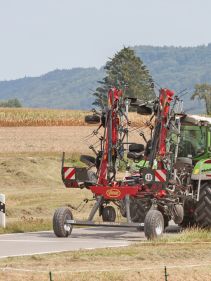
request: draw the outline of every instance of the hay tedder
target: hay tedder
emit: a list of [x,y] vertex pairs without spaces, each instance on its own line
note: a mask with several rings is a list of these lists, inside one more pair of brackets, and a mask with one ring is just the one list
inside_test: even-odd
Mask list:
[[[74,219],[70,207],[59,208],[55,211],[53,219],[53,227],[55,235],[59,237],[66,237],[70,235],[74,225],[91,226],[134,227],[139,231],[143,229],[147,238],[152,239],[159,237],[167,226],[170,220],[182,226],[197,224],[204,226],[211,226],[211,158],[211,142],[210,133],[211,119],[197,116],[188,116],[182,112],[182,100],[169,89],[160,89],[158,97],[151,101],[146,102],[133,98],[124,97],[122,90],[111,88],[108,93],[107,104],[100,113],[93,109],[93,114],[85,117],[85,121],[90,124],[99,124],[97,129],[93,131],[93,135],[98,139],[98,151],[92,144],[90,148],[96,156],[81,155],[81,161],[85,163],[86,167],[79,168],[66,166],[64,152],[62,160],[62,180],[67,188],[85,188],[92,192],[95,203],[87,219],[82,221]],[[128,107],[135,108],[138,114],[144,116],[143,126],[134,128],[129,120]],[[130,134],[137,132],[140,138],[140,143],[130,142]],[[126,172],[123,177],[119,172],[120,163],[125,163]],[[120,210],[122,218],[120,222],[116,222],[116,209]],[[96,213],[102,218],[100,223],[94,220]],[[145,115],[149,116],[147,122]]]

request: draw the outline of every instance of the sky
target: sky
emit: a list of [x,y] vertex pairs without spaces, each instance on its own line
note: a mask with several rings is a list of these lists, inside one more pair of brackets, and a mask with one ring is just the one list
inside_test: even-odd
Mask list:
[[161,46],[189,46],[206,45],[211,42],[211,0],[205,0],[0,0],[0,80],[8,80],[28,76],[38,76],[55,69],[69,69],[75,67],[101,67],[111,57],[124,46],[146,45]]

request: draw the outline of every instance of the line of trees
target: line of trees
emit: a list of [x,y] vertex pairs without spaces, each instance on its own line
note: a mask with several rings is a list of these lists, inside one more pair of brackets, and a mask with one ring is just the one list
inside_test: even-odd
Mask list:
[[10,99],[6,101],[0,101],[0,107],[9,108],[18,108],[22,107],[21,103],[20,102],[17,98],[13,98],[15,99]]

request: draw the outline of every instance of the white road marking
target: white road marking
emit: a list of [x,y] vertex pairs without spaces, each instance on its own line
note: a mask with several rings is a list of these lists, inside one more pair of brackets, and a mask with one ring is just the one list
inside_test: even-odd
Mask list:
[[67,250],[57,251],[37,252],[25,254],[13,255],[4,256],[0,256],[0,259],[3,259],[13,257],[19,257],[39,255],[50,254],[55,254],[69,252],[85,250],[90,250],[101,249],[112,248],[121,247],[125,247],[129,245],[127,245],[121,244],[123,245],[113,246],[105,246],[93,248],[85,248],[75,249],[77,250],[71,249]]
[[[83,243],[92,242],[97,242],[105,244],[112,244],[110,243],[116,244],[120,244],[120,245],[124,242],[122,241],[116,241],[112,240],[104,241],[97,241],[94,239],[80,239],[76,238],[68,239],[61,240],[60,238],[56,238],[59,240],[50,241],[46,240],[32,240],[24,239],[26,240],[16,239],[18,240],[10,239],[0,239],[0,242],[18,242],[39,243],[64,243],[72,241],[77,242]],[[129,244],[126,240],[125,243],[125,244]],[[75,241],[73,240],[77,239],[77,241]]]

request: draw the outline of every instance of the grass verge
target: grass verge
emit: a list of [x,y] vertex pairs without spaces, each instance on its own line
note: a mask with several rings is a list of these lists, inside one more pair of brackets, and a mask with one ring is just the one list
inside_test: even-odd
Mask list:
[[[211,244],[199,244],[195,243],[187,244],[166,244],[164,242],[159,244],[141,242],[128,247],[93,250],[83,250],[75,252],[68,252],[56,254],[42,255],[38,255],[27,257],[12,258],[0,260],[0,268],[7,268],[3,275],[8,280],[12,280],[15,273],[15,280],[49,280],[48,272],[53,271],[54,280],[74,280],[81,281],[85,280],[104,281],[113,280],[118,281],[135,280],[164,280],[164,266],[167,266],[167,270],[169,275],[169,280],[211,280]],[[17,271],[21,269],[29,270],[25,272]],[[71,237],[66,241],[71,244]]]

